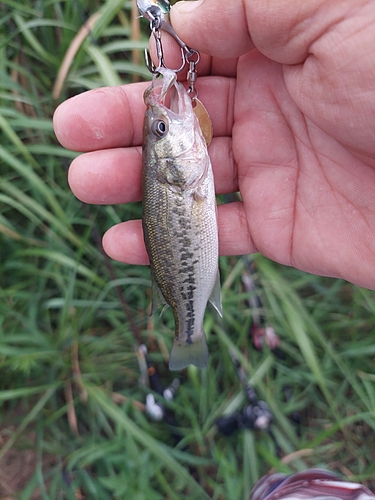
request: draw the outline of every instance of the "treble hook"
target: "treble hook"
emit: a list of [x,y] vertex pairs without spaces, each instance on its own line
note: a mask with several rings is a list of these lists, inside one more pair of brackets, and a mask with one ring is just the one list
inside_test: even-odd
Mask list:
[[[152,74],[158,74],[158,68],[161,67],[169,69],[165,63],[161,39],[160,29],[152,28],[152,32],[155,40],[157,56],[158,60],[158,66],[156,67],[152,61],[149,51],[145,48],[145,62],[148,69]],[[185,55],[183,48],[181,46],[181,53],[182,63],[180,68],[171,70],[177,73],[181,71],[184,67],[187,61]]]
[[[168,16],[170,8],[169,0],[137,0],[137,5],[141,16],[146,18],[150,23],[150,28],[153,34],[156,44],[156,48],[158,60],[158,67],[162,67],[169,69],[165,64],[161,39],[160,30],[164,31],[170,34],[180,47],[182,62],[180,68],[173,70],[175,73],[181,72],[185,65],[193,55],[197,55],[197,63],[199,59],[199,53],[195,50],[188,47],[180,38],[176,33],[168,21]],[[152,74],[158,74],[157,68],[152,61],[149,52],[145,48],[145,61],[147,67]]]

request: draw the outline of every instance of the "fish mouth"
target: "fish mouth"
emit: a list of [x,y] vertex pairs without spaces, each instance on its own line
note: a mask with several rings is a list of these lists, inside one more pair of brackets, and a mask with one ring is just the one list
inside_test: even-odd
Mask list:
[[186,116],[187,108],[186,97],[185,99],[186,92],[181,83],[177,82],[177,75],[174,71],[164,68],[158,68],[158,72],[162,75],[161,79],[154,77],[151,86],[146,89],[144,96],[145,103],[147,107],[161,106],[170,117],[171,118],[180,119]]

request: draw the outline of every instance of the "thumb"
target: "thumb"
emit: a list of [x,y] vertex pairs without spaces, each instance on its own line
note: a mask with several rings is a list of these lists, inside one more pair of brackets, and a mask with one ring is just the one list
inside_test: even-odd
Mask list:
[[237,57],[250,51],[254,46],[267,57],[280,63],[291,64],[302,63],[311,51],[311,46],[345,17],[350,17],[359,6],[368,3],[368,0],[339,0],[328,2],[324,0],[198,0],[177,2],[171,9],[171,21],[177,33],[187,45],[210,55],[222,58]]
[[193,1],[179,1],[172,8],[170,14],[171,22],[175,30],[182,40],[189,46],[204,53],[221,58],[228,58],[237,57],[248,52],[254,47],[249,32],[244,6],[245,2],[237,0],[197,0]]

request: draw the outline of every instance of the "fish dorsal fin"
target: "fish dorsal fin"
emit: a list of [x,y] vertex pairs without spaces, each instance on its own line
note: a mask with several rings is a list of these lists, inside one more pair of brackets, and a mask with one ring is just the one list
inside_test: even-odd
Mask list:
[[210,296],[209,301],[214,307],[222,318],[223,315],[222,310],[221,292],[220,283],[220,274],[218,269],[214,286]]

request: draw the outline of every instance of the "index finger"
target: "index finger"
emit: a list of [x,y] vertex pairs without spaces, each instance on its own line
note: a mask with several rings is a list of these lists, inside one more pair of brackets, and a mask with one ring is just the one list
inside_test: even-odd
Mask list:
[[[55,134],[62,145],[69,149],[82,152],[124,147],[140,146],[142,142],[142,127],[145,108],[143,94],[149,83],[143,82],[141,83],[95,89],[76,96],[62,103],[55,112],[54,119]],[[197,86],[200,98],[205,105],[211,117],[215,137],[231,135],[233,121],[234,79],[227,77],[203,77],[198,79]]]
[[141,144],[143,114],[144,110],[143,93],[149,84],[148,81],[124,86],[107,87],[91,90],[73,97],[62,103],[55,111],[53,121],[55,133],[60,143],[65,147],[72,150],[82,152],[113,148],[129,145],[137,145]]

